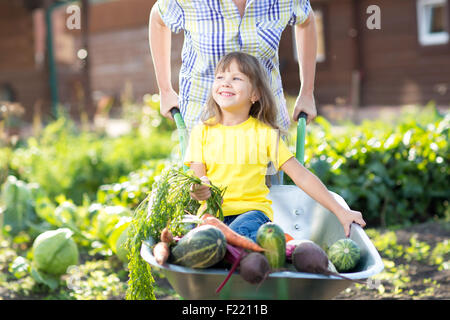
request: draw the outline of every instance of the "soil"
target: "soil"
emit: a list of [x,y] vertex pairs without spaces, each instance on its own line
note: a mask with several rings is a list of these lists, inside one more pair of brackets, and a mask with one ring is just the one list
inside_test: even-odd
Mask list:
[[[409,273],[410,281],[406,289],[399,293],[392,294],[394,287],[391,281],[382,280],[381,283],[385,288],[385,293],[381,295],[375,287],[371,289],[366,287],[358,288],[355,284],[334,298],[337,299],[351,300],[398,299],[445,300],[450,299],[450,270],[440,270],[435,266],[430,265],[426,263],[421,263],[416,261],[408,262],[402,259],[393,259],[396,265],[404,264],[409,266]],[[444,223],[428,222],[401,229],[395,231],[398,244],[405,246],[409,245],[410,238],[415,235],[419,241],[424,241],[433,249],[438,242],[450,239],[450,223]]]

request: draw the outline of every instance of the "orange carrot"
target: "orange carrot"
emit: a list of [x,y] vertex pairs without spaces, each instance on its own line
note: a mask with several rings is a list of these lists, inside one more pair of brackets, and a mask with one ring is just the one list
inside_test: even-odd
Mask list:
[[260,252],[266,251],[257,244],[251,240],[237,233],[230,228],[224,223],[215,217],[206,213],[201,216],[202,221],[202,225],[209,224],[207,225],[212,225],[220,229],[223,233],[228,244],[232,245],[253,251]]
[[171,244],[173,241],[173,236],[169,229],[167,227],[163,229],[161,233],[160,240],[163,242],[167,242],[165,243]]
[[168,243],[164,242],[158,242],[153,249],[153,254],[158,264],[162,265],[163,264],[167,261],[170,253],[170,251]]
[[286,233],[284,233],[285,237],[286,243],[289,241],[294,239],[292,236]]

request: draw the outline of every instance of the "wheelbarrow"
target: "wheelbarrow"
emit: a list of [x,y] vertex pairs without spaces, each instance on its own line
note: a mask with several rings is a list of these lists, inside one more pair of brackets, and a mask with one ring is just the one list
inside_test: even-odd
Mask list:
[[[194,269],[168,263],[160,266],[156,261],[149,246],[143,245],[141,249],[141,257],[153,267],[160,269],[176,292],[185,299],[194,300],[199,299],[204,300],[233,299],[246,300],[255,299],[262,300],[331,299],[351,285],[352,281],[335,276],[331,276],[293,271],[272,272],[260,286],[247,283],[236,271],[218,294],[216,290],[230,271],[223,268]],[[313,241],[323,248],[327,248],[336,241],[345,237],[343,227],[333,213],[326,209],[310,197],[301,189],[294,185],[271,185],[268,197],[272,202],[272,206],[274,213],[274,222],[295,239],[308,239]],[[361,250],[361,257],[359,262],[352,272],[343,274],[349,279],[363,281],[381,272],[384,268],[380,255],[362,228],[356,224],[352,224],[350,238],[356,242]],[[299,118],[297,128],[296,157],[303,165],[306,124],[306,114],[302,113]],[[180,137],[182,155],[184,155],[187,139],[186,128],[178,109],[174,108],[171,111],[177,125]],[[341,196],[331,191],[334,198],[344,207],[349,207]]]

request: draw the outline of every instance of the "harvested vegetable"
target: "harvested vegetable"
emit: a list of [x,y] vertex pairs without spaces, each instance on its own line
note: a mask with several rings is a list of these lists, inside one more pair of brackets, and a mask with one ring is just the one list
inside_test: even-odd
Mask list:
[[162,230],[160,239],[163,243],[164,242],[168,244],[171,244],[174,240],[173,236],[168,227],[167,227]]
[[278,269],[283,267],[286,259],[286,246],[285,235],[281,227],[276,224],[272,222],[268,222],[259,227],[256,238],[257,242],[261,247],[265,249],[264,254],[269,262],[271,269]]
[[286,243],[292,240],[294,240],[294,238],[290,235],[288,233],[284,233],[285,235],[285,237]]
[[168,259],[170,254],[170,250],[169,245],[167,242],[160,242],[156,244],[153,249],[153,254],[158,264],[163,265]]
[[286,244],[286,260],[290,262],[292,262],[292,254],[297,246],[301,243],[306,241],[307,242],[311,242],[310,240],[302,239],[295,239],[288,241]]
[[[222,221],[224,220],[223,212],[222,208],[223,198],[226,188],[221,189],[216,186],[212,184],[209,184],[194,175],[192,169],[189,174],[182,171],[178,171],[179,176],[185,178],[185,182],[189,183],[189,189],[194,184],[205,185],[211,188],[211,196],[205,202],[207,208],[203,208],[199,213],[200,216],[204,213],[208,213],[216,217]],[[188,213],[193,213],[192,211]]]
[[241,258],[245,256],[246,254],[245,250],[244,249],[235,247],[231,245],[227,244],[226,246],[227,250],[224,259],[232,264],[232,266],[229,272],[224,280],[219,286],[216,290],[216,293],[219,293],[228,281],[231,276],[239,265],[241,261]]
[[181,238],[172,250],[173,259],[173,263],[187,267],[194,268],[207,268],[219,262],[224,258],[226,251],[226,242],[225,237],[221,230],[216,227],[209,225],[204,225],[195,228],[188,232],[185,236]]
[[292,255],[292,261],[294,266],[297,271],[304,272],[326,275],[328,276],[332,275],[337,276],[344,279],[357,282],[364,283],[363,281],[353,280],[334,272],[329,270],[329,261],[327,256],[324,250],[318,245],[311,241],[304,241],[297,246],[294,251]]
[[235,246],[253,251],[259,252],[263,252],[265,250],[256,243],[249,239],[237,233],[230,228],[224,223],[215,217],[207,213],[204,213],[201,218],[202,220],[201,225],[210,225],[214,226],[218,228],[222,231],[225,236],[227,243]]
[[[168,225],[168,221],[170,221],[170,231],[174,237],[179,237],[183,235],[187,232],[185,225],[181,221],[186,212],[191,213],[197,211],[200,206],[199,202],[191,198],[189,189],[192,183],[201,183],[201,180],[194,175],[193,171],[183,172],[180,166],[174,165],[163,169],[160,176],[156,178],[150,194],[139,205],[134,212],[132,221],[129,228],[129,237],[126,244],[129,254],[129,262],[128,266],[129,272],[129,276],[128,287],[126,295],[126,300],[142,300],[155,299],[153,291],[153,286],[154,280],[151,274],[151,267],[140,257],[140,250],[143,241],[154,241],[160,239],[162,230]],[[216,188],[211,188],[212,198],[218,201],[218,198],[222,196],[223,191]],[[222,209],[212,204],[210,209],[215,215],[217,210]],[[221,200],[217,203],[221,204]]]
[[307,243],[306,241],[296,246],[292,255],[292,261],[296,270],[302,272],[315,273],[320,274],[329,275],[328,266],[328,258],[326,254],[322,248],[316,244],[312,242],[308,241]]
[[359,246],[352,240],[348,238],[337,240],[333,245],[331,245],[328,251],[329,258],[339,272],[344,272],[352,270],[358,263],[360,259],[361,253]]
[[271,270],[269,262],[265,255],[257,252],[252,252],[243,258],[240,263],[240,274],[243,279],[252,284],[260,284],[267,277]]

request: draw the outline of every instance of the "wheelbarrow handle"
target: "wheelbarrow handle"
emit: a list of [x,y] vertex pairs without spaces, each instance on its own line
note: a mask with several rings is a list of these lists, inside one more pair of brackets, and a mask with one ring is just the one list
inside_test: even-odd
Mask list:
[[177,129],[186,129],[186,127],[179,109],[177,106],[175,106],[170,109],[170,112],[172,116],[173,117],[177,127]]
[[304,112],[300,112],[300,113],[297,119],[298,121],[297,128],[297,132],[296,153],[296,157],[299,162],[303,165],[304,165],[304,154],[305,144],[306,130],[306,126],[307,114]]
[[298,119],[304,118],[306,122],[308,116],[307,113],[306,113],[302,111],[301,111],[295,120],[298,121],[300,120]]
[[[179,134],[180,146],[182,160],[184,160],[188,142],[188,133],[183,119],[179,109],[176,105],[170,109],[170,112],[174,120]],[[186,172],[189,168],[186,165],[183,165],[183,168]]]

